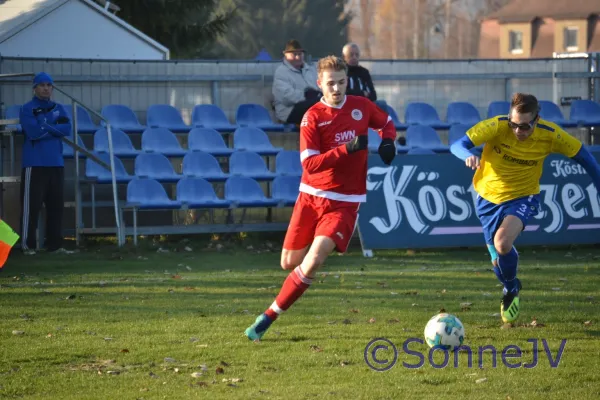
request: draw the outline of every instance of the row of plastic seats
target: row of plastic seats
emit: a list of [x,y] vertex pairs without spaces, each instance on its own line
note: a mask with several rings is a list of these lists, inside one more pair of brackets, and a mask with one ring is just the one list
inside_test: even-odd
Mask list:
[[225,182],[223,200],[217,196],[211,183],[202,178],[194,177],[183,178],[178,181],[176,187],[176,199],[170,199],[164,187],[157,179],[132,179],[127,186],[127,200],[126,207],[136,207],[140,209],[168,209],[191,208],[236,208],[259,207],[273,207],[294,206],[299,193],[300,177],[284,176],[277,177],[273,180],[271,189],[272,193],[271,197],[267,197],[257,181],[248,177],[231,176]]
[[389,114],[393,121],[397,130],[405,130],[414,125],[422,125],[431,127],[435,129],[445,130],[450,128],[454,124],[463,124],[471,126],[481,121],[479,113],[475,106],[467,102],[454,102],[449,104],[447,110],[447,122],[442,121],[436,109],[431,104],[420,102],[414,102],[410,103],[406,106],[404,118],[405,123],[401,122],[395,109],[384,101],[377,101],[378,105]]
[[[236,111],[236,124],[230,123],[225,114],[218,106],[210,104],[196,105],[192,113],[192,125],[186,125],[179,111],[174,106],[162,104],[153,105],[148,108],[146,125],[141,125],[133,110],[124,105],[113,104],[104,106],[101,113],[115,127],[129,133],[142,133],[146,128],[161,127],[176,132],[187,132],[196,127],[210,128],[224,132],[231,132],[242,126],[252,126],[269,131],[278,131],[291,130],[293,127],[273,122],[267,109],[258,104],[241,104]],[[447,105],[446,122],[441,120],[435,108],[428,103],[414,102],[408,104],[405,111],[405,123],[401,122],[395,110],[384,101],[378,101],[379,105],[389,113],[397,129],[404,130],[409,126],[417,124],[430,126],[436,129],[449,129],[452,124],[473,125],[482,120],[476,106],[468,102],[454,102]],[[572,102],[569,119],[565,119],[558,105],[550,101],[540,100],[541,117],[564,127],[587,126],[600,126],[600,104],[590,100],[576,100]],[[77,117],[78,133],[92,133],[99,129],[85,109],[78,106]],[[488,105],[487,118],[509,114],[510,103],[506,101],[493,101]],[[8,119],[18,118],[20,105],[14,105],[7,108],[6,115]],[[71,114],[71,106],[66,106],[67,113]]]
[[[174,106],[163,104],[151,105],[147,110],[147,116],[146,125],[141,124],[133,110],[129,106],[118,104],[113,104],[102,107],[100,114],[110,122],[112,126],[128,133],[140,133],[149,127],[159,127],[166,128],[174,132],[187,132],[196,127],[210,128],[224,132],[231,132],[240,127],[249,126],[257,127],[267,131],[288,131],[294,129],[294,126],[280,124],[273,121],[267,109],[259,104],[242,104],[238,106],[235,118],[235,124],[230,123],[223,110],[217,106],[212,104],[195,105],[192,114],[192,125],[186,125],[181,114]],[[92,119],[87,110],[78,105],[77,110],[78,133],[93,133],[100,128]],[[19,118],[20,104],[7,107],[6,115],[8,119]],[[72,116],[72,105],[65,105],[66,112]]]
[[[470,125],[460,124],[453,124],[448,131],[448,146],[443,143],[439,135],[433,127],[422,125],[412,125],[407,128],[405,137],[406,141],[406,145],[397,145],[397,149],[399,153],[410,153],[413,148],[429,149],[435,152],[449,152],[449,146],[457,140],[461,139],[471,127]],[[376,153],[381,142],[379,135],[373,130],[369,129],[369,142],[368,146],[371,153]]]
[[[259,180],[272,180],[278,176],[302,176],[299,152],[295,151],[283,151],[276,156],[275,173],[269,170],[264,160],[257,153],[245,151],[233,152],[229,160],[229,173],[225,173],[214,156],[205,152],[190,152],[183,158],[181,174],[175,171],[171,162],[165,155],[154,153],[141,153],[134,160],[134,174],[130,175],[126,170],[120,158],[115,157],[115,174],[117,183],[125,183],[137,178],[155,179],[162,182],[175,182],[185,177],[198,177],[211,181],[224,181],[232,176],[244,176]],[[112,179],[110,172],[88,157],[86,161],[86,177],[99,183],[111,183]],[[97,157],[109,164],[109,155],[105,153],[97,153]]]
[[[188,138],[188,150],[182,148],[178,140],[173,133],[164,128],[152,128],[146,130],[141,136],[141,150],[135,149],[129,136],[119,129],[112,129],[113,145],[113,151],[116,156],[124,158],[132,158],[145,153],[156,153],[171,157],[179,157],[184,156],[190,152],[205,152],[215,156],[230,156],[237,151],[248,151],[263,155],[278,155],[283,152],[289,154],[281,148],[273,146],[264,132],[257,128],[238,128],[233,135],[233,148],[228,148],[219,132],[206,128],[196,128],[191,131]],[[413,125],[408,128],[406,134],[406,146],[398,146],[398,152],[404,152],[414,147],[431,148],[437,151],[447,151],[449,147],[443,144],[438,134],[432,127],[420,125]],[[94,152],[109,153],[108,136],[106,128],[102,128],[94,134]],[[467,125],[458,124],[451,127],[449,133],[449,145],[461,138],[470,127]],[[376,153],[382,138],[374,131],[369,129],[369,152]],[[63,148],[63,155],[67,158],[73,157],[73,149],[65,144]],[[78,137],[80,146],[86,148],[81,138]]]
[[185,124],[180,112],[174,106],[163,104],[151,105],[147,110],[146,125],[140,124],[134,112],[125,105],[114,104],[104,106],[101,111],[101,115],[107,119],[114,126],[128,132],[141,132],[148,127],[163,127],[175,132],[186,132],[195,127],[204,127],[226,132],[233,131],[240,127],[256,127],[268,131],[275,131],[280,132],[293,129],[293,127],[274,122],[266,108],[258,104],[240,104],[236,111],[234,124],[230,123],[223,110],[217,106],[212,104],[196,105],[192,112],[191,125]]
[[[473,104],[466,102],[455,102],[448,104],[446,115],[446,122],[441,120],[435,108],[431,104],[416,102],[408,104],[405,111],[405,123],[401,122],[395,110],[388,104],[384,102],[378,102],[380,106],[389,113],[397,129],[404,130],[415,124],[430,126],[435,129],[448,129],[455,124],[474,125],[482,120],[478,110]],[[559,107],[551,101],[540,100],[540,116],[565,128],[580,126],[588,127],[600,125],[600,104],[590,100],[574,100],[571,105],[569,119],[565,119]],[[508,115],[510,108],[510,101],[493,101],[488,105],[487,118],[491,118],[498,115]]]
[[[273,146],[265,132],[258,128],[250,127],[237,128],[233,135],[233,148],[228,147],[220,133],[213,129],[207,128],[195,128],[190,131],[188,138],[188,148],[184,149],[179,142],[175,134],[165,128],[150,128],[145,130],[141,137],[141,151],[135,148],[129,136],[120,129],[111,129],[113,142],[113,153],[121,157],[134,157],[144,152],[159,153],[174,157],[183,156],[190,151],[203,151],[218,156],[230,156],[233,152],[243,150],[255,152],[262,155],[276,155],[284,149]],[[97,152],[109,152],[108,132],[106,128],[101,128],[94,135],[94,144],[93,150]],[[73,150],[64,146],[65,155],[72,156]]]

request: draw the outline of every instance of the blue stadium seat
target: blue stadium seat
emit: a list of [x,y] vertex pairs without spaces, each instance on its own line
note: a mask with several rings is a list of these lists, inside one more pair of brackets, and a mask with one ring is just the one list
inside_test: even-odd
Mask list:
[[301,178],[298,176],[279,176],[274,179],[272,186],[272,196],[273,200],[278,201],[280,205],[287,206],[292,206],[295,204],[299,194],[299,189]]
[[541,118],[554,123],[565,128],[576,127],[578,122],[574,121],[570,121],[565,119],[559,107],[551,101],[541,100],[539,101],[540,109],[540,116]]
[[456,141],[461,139],[471,127],[470,125],[460,124],[455,124],[451,126],[451,127],[448,134],[448,144],[451,145]]
[[302,167],[300,159],[300,155],[299,151],[293,150],[283,150],[276,155],[275,162],[275,168],[277,175],[294,176],[302,176]]
[[211,183],[204,179],[200,178],[193,178],[182,178],[177,184],[176,191],[178,200],[189,208],[227,208],[231,205],[230,201],[218,198]]
[[142,133],[146,128],[146,126],[140,124],[136,115],[130,108],[124,105],[116,104],[111,104],[103,107],[100,114],[110,122],[111,126],[122,130],[129,133]]
[[229,171],[232,176],[239,176],[248,177],[259,180],[272,180],[277,175],[268,170],[264,160],[257,153],[246,151],[237,151],[230,156],[230,167]]
[[259,104],[242,104],[238,106],[236,113],[236,123],[240,126],[252,126],[268,131],[285,131],[285,125],[274,123],[267,109]]
[[[91,159],[87,157],[86,162],[86,177],[95,180],[99,183],[112,183],[112,177],[110,171],[101,166]],[[121,160],[115,156],[114,160],[116,183],[126,183],[133,179],[134,177],[128,174]],[[95,155],[110,166],[110,158],[108,153],[100,153]]]
[[211,104],[203,104],[201,105],[196,105],[193,110],[192,115],[192,126],[197,127],[211,128],[223,132],[233,132],[238,126],[231,124],[223,111],[218,106]]
[[20,110],[22,105],[10,105],[12,106],[8,106],[5,110],[5,119],[19,119]]
[[472,126],[476,124],[481,121],[481,117],[476,107],[472,104],[468,102],[454,102],[447,105],[447,115],[446,119],[449,124],[462,124]]
[[[94,123],[90,115],[86,109],[79,105],[77,105],[77,129],[78,133],[93,133],[97,131],[101,127]],[[68,104],[63,104],[65,110],[72,120],[72,105]]]
[[190,126],[186,125],[179,111],[173,106],[165,104],[156,104],[150,106],[147,110],[147,126],[151,128],[165,128],[173,132],[188,132],[191,128]]
[[394,125],[397,130],[406,130],[409,124],[405,124],[401,122],[395,110],[388,104],[387,103],[383,104],[379,103],[380,107],[390,116]]
[[[63,158],[69,159],[74,158],[74,149],[70,146],[67,144],[63,143]],[[81,137],[78,134],[77,139],[78,137],[77,143],[79,146],[87,150],[87,149]],[[80,152],[79,155],[80,158],[84,158],[87,156],[86,155]],[[73,137],[70,136],[67,138],[73,141]]]
[[171,163],[165,155],[154,153],[142,153],[135,158],[135,175],[139,178],[143,178],[154,179],[163,182],[175,182],[182,178],[182,175],[175,172]]
[[188,135],[188,147],[190,151],[203,151],[211,154],[215,156],[229,156],[235,151],[227,146],[221,134],[217,130],[210,128],[193,128]]
[[157,180],[151,179],[132,179],[127,186],[127,202],[126,206],[134,206],[140,209],[177,209],[182,206],[181,202],[177,200],[171,200],[168,196],[164,188]]
[[380,99],[376,100],[373,102],[381,108],[384,109],[386,108],[388,104],[387,104],[386,100]]
[[445,152],[449,150],[449,147],[444,145],[433,127],[422,125],[412,125],[407,129],[406,136],[406,145],[409,149],[417,147],[429,149],[438,152]]
[[491,118],[498,116],[498,115],[507,116],[510,110],[510,102],[506,101],[492,101],[489,105],[488,107],[487,116],[488,119]]
[[164,155],[173,157],[184,156],[187,152],[181,146],[176,136],[167,128],[148,128],[142,133],[141,142],[142,151],[147,152],[164,154]]
[[[449,131],[448,139],[449,147],[456,141],[461,139],[472,126],[461,124],[456,124],[452,125]],[[481,155],[484,145],[481,145],[470,150],[477,155]]]
[[223,172],[219,163],[214,156],[206,152],[196,151],[198,152],[191,152],[186,155],[183,160],[183,175],[187,177],[198,177],[203,178],[209,181],[224,181],[230,176]]
[[[6,108],[5,113],[5,118],[8,119],[20,119],[20,113],[21,105],[11,105]],[[10,129],[14,129],[20,132],[22,129],[20,124],[15,124],[17,125],[8,125],[7,128]]]
[[591,100],[574,100],[571,104],[570,117],[568,118],[572,121],[582,125],[586,127],[596,126],[600,126],[600,104],[597,103]]
[[[114,154],[120,157],[134,157],[141,153],[134,148],[130,138],[126,133],[119,129],[111,127]],[[96,152],[109,153],[109,146],[107,129],[104,127],[98,130],[94,135],[94,151]]]
[[451,125],[441,121],[437,112],[433,106],[427,103],[418,102],[408,103],[405,112],[405,120],[408,125],[414,125],[416,124],[429,126],[435,129],[448,129]]
[[262,129],[255,127],[240,127],[233,133],[233,146],[235,150],[239,150],[252,151],[262,155],[275,155],[284,149],[280,147],[274,147],[271,143],[266,133]]
[[433,155],[437,154],[432,150],[427,148],[416,147],[412,147],[414,148],[410,148],[407,153],[409,155]]
[[373,153],[377,153],[378,151],[379,145],[381,144],[382,140],[378,133],[374,130],[370,128],[368,130],[368,148],[369,152]]
[[233,176],[226,181],[224,191],[224,197],[231,202],[233,207],[238,207],[242,208],[251,207],[274,207],[278,205],[277,201],[266,197],[262,189],[257,181],[249,177]]

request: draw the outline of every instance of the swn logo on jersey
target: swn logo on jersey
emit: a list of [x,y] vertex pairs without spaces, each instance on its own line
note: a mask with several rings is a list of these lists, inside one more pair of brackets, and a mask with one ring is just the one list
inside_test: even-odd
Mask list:
[[347,142],[355,138],[355,130],[350,130],[348,131],[341,132],[335,134],[335,138],[336,142]]

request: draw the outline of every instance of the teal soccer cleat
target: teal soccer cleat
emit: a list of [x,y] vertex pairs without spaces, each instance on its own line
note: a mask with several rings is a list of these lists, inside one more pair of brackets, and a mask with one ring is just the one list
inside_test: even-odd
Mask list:
[[260,340],[272,323],[273,322],[267,315],[263,313],[257,317],[254,323],[249,327],[244,332],[248,339],[253,341]]

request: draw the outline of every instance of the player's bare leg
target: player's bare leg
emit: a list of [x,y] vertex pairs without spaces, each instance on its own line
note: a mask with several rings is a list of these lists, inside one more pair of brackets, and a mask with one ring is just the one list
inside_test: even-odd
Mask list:
[[280,261],[282,269],[287,270],[292,270],[301,264],[308,251],[310,246],[304,248],[299,250],[293,250],[283,249],[281,255],[281,261]]
[[[323,264],[330,253],[334,250],[336,245],[331,238],[324,236],[317,236],[308,250],[284,250],[282,253],[282,259],[281,264],[283,269],[288,270],[294,265],[293,269],[285,280],[279,293],[270,307],[264,313],[257,317],[256,322],[246,329],[245,334],[250,340],[259,340],[280,314],[288,309],[294,302],[298,300],[311,284],[314,276],[317,271]],[[296,264],[303,251],[305,254],[300,265]]]
[[300,267],[304,275],[312,279],[316,273],[324,263],[328,256],[332,253],[336,246],[334,242],[330,237],[324,236],[317,236],[313,242]]
[[494,237],[494,246],[498,255],[497,264],[505,284],[503,299],[501,303],[501,314],[503,322],[512,322],[516,320],[519,314],[519,299],[518,295],[522,285],[517,277],[518,254],[513,245],[516,239],[523,230],[523,222],[517,217],[513,215],[508,215],[504,219],[500,227],[497,231]]

